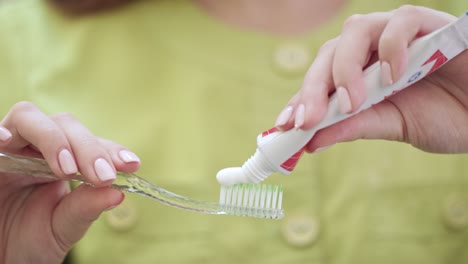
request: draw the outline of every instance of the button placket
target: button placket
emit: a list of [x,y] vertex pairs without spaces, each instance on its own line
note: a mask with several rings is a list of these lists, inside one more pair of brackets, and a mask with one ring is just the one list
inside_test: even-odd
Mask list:
[[310,65],[311,61],[311,56],[309,51],[306,46],[298,43],[284,43],[276,48],[273,54],[273,67],[280,73],[288,75],[304,75]]
[[309,215],[301,214],[293,214],[285,220],[283,225],[282,232],[284,238],[289,245],[297,247],[304,247],[312,245],[317,239],[319,235],[319,222],[317,218]]
[[319,242],[321,230],[321,222],[320,217],[321,211],[320,182],[320,178],[317,170],[317,166],[300,165],[295,172],[296,173],[295,177],[308,177],[307,180],[302,180],[300,184],[302,185],[294,191],[298,192],[295,196],[293,202],[307,204],[303,206],[294,206],[290,209],[287,209],[290,204],[289,203],[285,205],[286,212],[285,217],[282,221],[281,230],[281,235],[286,244],[292,247],[301,248],[305,250],[309,250],[313,248],[313,253],[318,259],[322,255],[321,251],[321,247],[318,242]]
[[446,226],[451,229],[456,230],[460,230],[465,229],[468,225],[468,198],[460,194],[456,193],[449,195],[445,200],[443,206],[443,220]]
[[137,208],[129,198],[126,198],[120,205],[104,214],[106,221],[110,227],[114,230],[119,231],[125,231],[129,230],[135,226],[136,226],[138,218],[138,213]]

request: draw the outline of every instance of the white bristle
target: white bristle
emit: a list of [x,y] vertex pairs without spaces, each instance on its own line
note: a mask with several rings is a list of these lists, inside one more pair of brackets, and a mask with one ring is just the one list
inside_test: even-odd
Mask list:
[[249,204],[248,206],[249,208],[253,208],[255,193],[255,188],[251,185],[249,185]]
[[261,187],[260,202],[260,209],[264,209],[265,207],[266,191],[266,185],[264,185]]
[[230,205],[235,206],[236,206],[238,191],[239,187],[238,189],[238,186],[233,186],[232,195],[232,199]]
[[226,188],[225,186],[221,186],[220,195],[219,204],[224,206],[226,202],[225,197],[226,199]]
[[281,209],[282,205],[283,191],[281,186],[279,192],[278,204],[277,208],[280,209]]
[[277,198],[278,194],[279,187],[277,186],[274,187],[273,199],[271,207],[272,206],[271,208],[276,209]]
[[226,197],[226,202],[225,204],[226,208],[229,208],[231,204],[232,192],[232,188],[234,187],[230,186],[228,188],[227,186]]
[[255,195],[254,204],[254,208],[257,209],[259,208],[260,200],[260,195],[261,189],[258,184],[257,186],[256,184],[255,189]]
[[226,214],[246,216],[265,218],[281,219],[283,217],[284,213],[281,208],[283,191],[282,187],[268,185],[248,184],[240,184],[227,187],[223,186],[221,188],[219,205]]
[[241,207],[241,205],[243,197],[243,184],[239,184],[241,185],[238,188],[238,192],[236,205],[237,207]]
[[271,205],[271,200],[272,194],[271,187],[269,184],[268,189],[266,200],[266,204],[265,207],[268,208],[272,208],[270,207]]
[[244,186],[244,194],[242,207],[246,208],[248,203],[248,201],[250,198],[249,194],[250,194],[249,190],[248,185],[244,185],[243,188]]

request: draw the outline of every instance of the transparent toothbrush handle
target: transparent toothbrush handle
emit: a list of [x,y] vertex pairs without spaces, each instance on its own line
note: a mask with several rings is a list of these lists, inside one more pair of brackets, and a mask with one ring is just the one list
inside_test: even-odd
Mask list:
[[[192,211],[211,214],[223,214],[223,211],[220,211],[219,204],[215,203],[195,200],[175,194],[155,185],[134,174],[118,172],[116,180],[112,183],[111,187],[127,192],[139,194],[147,197],[170,206]],[[45,160],[10,154],[0,153],[0,172],[14,174],[59,180],[63,180],[54,175]],[[87,184],[82,175],[76,174],[71,180]]]
[[[126,173],[118,172],[117,177],[112,184],[111,187],[124,191],[141,195],[169,206],[194,212],[208,214],[245,216],[261,218],[280,219],[285,215],[282,209],[269,209],[246,208],[221,205],[218,203],[203,201],[189,198],[173,193],[151,183],[133,173]],[[45,160],[10,154],[0,153],[0,173],[5,173],[29,176],[40,178],[46,178],[56,180],[64,180],[55,176],[48,165]],[[76,174],[71,180],[87,184],[82,175]]]
[[[45,160],[12,154],[0,153],[0,172],[5,173],[13,174],[30,176],[38,178],[45,178],[57,180],[63,180],[55,175],[50,168]],[[129,181],[125,179],[130,176],[119,173],[116,180],[119,189],[125,189],[130,187],[124,187],[126,186],[125,182]],[[84,177],[80,174],[76,174],[70,180],[79,182],[86,183]]]

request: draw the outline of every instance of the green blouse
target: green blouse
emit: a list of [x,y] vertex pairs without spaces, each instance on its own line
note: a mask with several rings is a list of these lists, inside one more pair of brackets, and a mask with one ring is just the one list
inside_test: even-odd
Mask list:
[[[139,155],[142,160],[139,175],[171,191],[197,199],[217,201],[219,188],[214,175],[222,168],[241,165],[256,149],[256,134],[271,127],[277,115],[300,86],[305,72],[322,43],[338,34],[344,20],[351,14],[393,9],[408,1],[351,0],[333,20],[304,36],[290,39],[247,31],[220,23],[188,0],[136,1],[126,7],[83,17],[66,17],[39,0],[10,0],[0,4],[0,105],[1,116],[18,100],[31,100],[47,113],[70,112],[96,134],[123,144]],[[425,153],[405,144],[380,141],[359,141],[337,145],[324,152],[304,156],[290,176],[272,175],[267,183],[283,185],[285,190],[283,205],[287,216],[281,221],[197,214],[172,208],[128,193],[122,205],[103,214],[72,252],[73,263],[325,263],[329,264],[350,263],[468,263],[468,155],[440,155]],[[467,8],[462,1],[409,1],[414,4],[422,4],[459,15]]]

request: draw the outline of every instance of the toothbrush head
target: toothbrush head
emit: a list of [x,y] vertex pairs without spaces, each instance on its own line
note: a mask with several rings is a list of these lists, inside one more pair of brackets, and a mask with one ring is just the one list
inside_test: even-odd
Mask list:
[[235,184],[237,185],[225,186],[221,186],[219,205],[221,210],[226,214],[240,216],[275,219],[279,219],[283,218],[284,212],[282,208],[283,187],[281,186],[250,184]]

